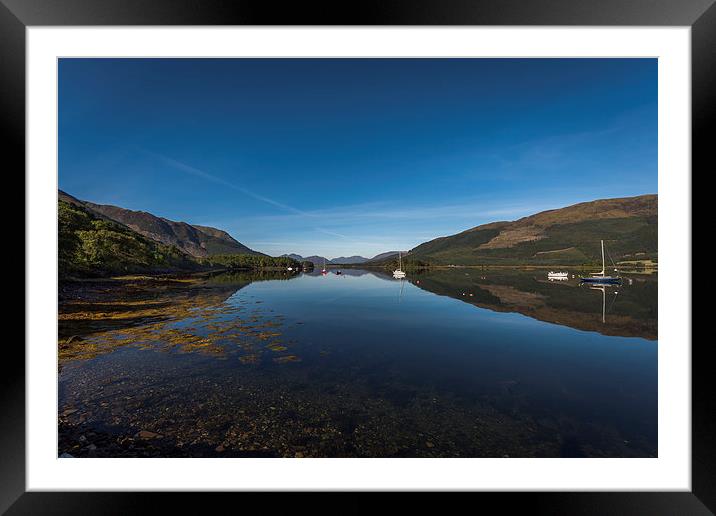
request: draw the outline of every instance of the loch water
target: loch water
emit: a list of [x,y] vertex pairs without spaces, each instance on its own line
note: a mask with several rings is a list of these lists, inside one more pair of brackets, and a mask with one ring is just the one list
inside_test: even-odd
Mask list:
[[397,280],[380,270],[344,269],[341,274],[270,272],[226,273],[183,278],[109,280],[61,286],[59,324],[58,453],[75,456],[380,457],[647,457],[657,456],[657,274],[626,274],[620,287],[591,288],[574,279],[549,281],[544,270],[489,270],[457,268],[408,273],[406,280]]

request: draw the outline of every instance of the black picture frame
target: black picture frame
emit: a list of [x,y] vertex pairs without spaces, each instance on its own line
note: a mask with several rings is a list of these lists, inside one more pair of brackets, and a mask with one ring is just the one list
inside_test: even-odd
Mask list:
[[[143,25],[464,25],[691,26],[692,63],[692,168],[704,174],[714,170],[713,134],[716,99],[716,0],[364,0],[360,2],[285,2],[280,4],[247,0],[0,0],[0,123],[3,129],[5,176],[25,168],[25,29],[32,26]],[[478,496],[500,504],[501,511],[518,508],[535,512],[579,514],[709,514],[716,511],[716,402],[712,367],[706,357],[709,341],[692,342],[692,492],[548,493],[485,493]],[[125,514],[164,511],[169,495],[179,500],[184,510],[206,509],[206,496],[128,493],[47,493],[25,492],[25,350],[6,339],[5,366],[0,379],[0,511],[9,514]]]

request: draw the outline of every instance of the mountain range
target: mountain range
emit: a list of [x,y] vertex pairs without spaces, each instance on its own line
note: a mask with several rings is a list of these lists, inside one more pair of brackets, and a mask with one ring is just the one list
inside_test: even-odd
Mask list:
[[316,266],[323,265],[324,262],[330,265],[354,265],[384,260],[398,254],[398,251],[389,251],[387,252],[381,253],[371,258],[367,258],[357,255],[346,257],[339,257],[331,259],[316,255],[304,257],[297,254],[285,254],[280,256],[289,257],[298,261],[307,261],[311,262]]
[[115,221],[150,239],[161,244],[175,246],[182,251],[196,258],[200,258],[214,255],[237,254],[264,255],[239,242],[222,230],[210,227],[178,222],[163,218],[144,211],[136,211],[110,205],[102,205],[80,200],[60,190],[58,194],[60,200],[82,207],[99,218]]
[[[456,234],[437,238],[419,245],[404,254],[404,264],[429,265],[568,265],[594,263],[601,260],[600,240],[605,240],[609,261],[638,262],[658,261],[658,195],[641,196],[598,200],[542,212],[513,221],[499,221],[474,227]],[[246,246],[221,229],[174,221],[145,212],[80,200],[64,192],[58,191],[59,215],[60,263],[67,273],[106,273],[190,269],[211,263],[212,256],[218,265],[230,255],[236,255],[233,261],[267,265],[286,258],[271,258]],[[329,259],[316,255],[306,257],[296,254],[281,255],[297,261],[310,261],[316,266],[327,264],[381,266],[389,267],[397,262],[397,251],[388,251],[367,259],[359,255]]]
[[314,255],[305,257],[294,253],[289,254],[280,255],[283,257],[288,257],[301,262],[306,261],[310,262],[314,264],[314,266],[323,266],[324,262],[328,265],[329,264],[333,264],[331,260],[322,256]]
[[343,256],[332,259],[332,263],[337,264],[362,264],[370,260],[369,259],[358,255],[355,255],[346,257]]

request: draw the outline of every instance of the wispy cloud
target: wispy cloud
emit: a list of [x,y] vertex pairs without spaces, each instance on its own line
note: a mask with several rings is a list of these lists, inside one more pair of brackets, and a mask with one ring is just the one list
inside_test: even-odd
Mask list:
[[197,168],[181,162],[164,155],[143,149],[147,153],[158,159],[167,165],[196,177],[202,178],[210,182],[227,187],[282,210],[295,214],[305,215],[308,216],[308,213],[294,207],[267,197],[245,187],[236,184]]
[[509,180],[514,180],[526,172],[537,170],[543,173],[549,171],[562,171],[577,167],[595,166],[601,163],[608,165],[608,169],[615,170],[614,163],[605,157],[605,149],[610,150],[621,147],[628,147],[631,155],[641,149],[655,156],[656,132],[653,133],[654,141],[644,140],[644,117],[655,111],[655,105],[645,104],[623,112],[601,126],[588,130],[548,134],[526,140],[504,147],[498,152],[490,152],[487,156],[501,172],[496,177]]
[[[489,201],[479,200],[436,206],[427,205],[391,207],[389,203],[377,202],[342,206],[311,211],[305,216],[294,214],[263,215],[208,221],[203,223],[233,230],[247,239],[247,243],[255,245],[265,252],[279,254],[294,252],[301,254],[319,254],[329,256],[361,254],[367,256],[394,249],[410,249],[421,243],[438,237],[456,233],[482,223],[508,219],[512,220],[538,211],[559,206],[550,204],[542,206],[526,203],[503,203],[501,207],[499,199]],[[270,243],[251,228],[260,228],[260,235],[271,235]],[[313,225],[317,217],[324,222],[320,229]]]
[[351,238],[346,235],[339,233],[327,230],[320,228],[313,228],[316,230],[323,233],[331,236],[335,236],[343,239],[347,239]]
[[[333,237],[339,238],[345,242],[345,246],[337,246],[333,240],[333,246],[348,249],[357,246],[378,247],[385,245],[381,242],[362,240],[331,229],[313,225],[318,218],[325,217],[326,213],[322,211],[306,211],[268,197],[248,188],[215,175],[162,154],[143,149],[142,150],[168,166],[212,183],[224,186],[279,209],[285,213],[280,215],[257,217],[248,217],[256,221],[261,219],[284,223],[291,222],[294,226],[300,221],[309,225],[311,230]],[[343,220],[350,220],[350,211],[343,216]],[[220,223],[215,225],[230,228],[231,224]],[[264,244],[272,248],[277,248],[278,243]],[[354,216],[360,214],[359,209],[352,212]],[[245,223],[246,217],[241,220]],[[261,245],[257,243],[253,245]]]
[[[279,214],[273,215],[262,215],[251,217],[254,222],[266,224],[282,224],[291,221],[297,222],[304,216],[307,223],[318,218],[325,221],[324,227],[317,229],[330,235],[346,238],[345,234],[326,229],[326,224],[333,226],[351,225],[356,223],[367,224],[372,222],[382,224],[404,221],[416,222],[421,221],[451,220],[460,221],[467,219],[477,220],[503,218],[512,219],[544,209],[558,207],[550,204],[512,203],[501,202],[497,207],[497,201],[487,201],[482,199],[451,204],[435,205],[402,206],[392,207],[387,203],[383,202],[366,203],[334,207],[303,212],[299,216]],[[247,219],[242,217],[243,222]]]
[[[142,150],[172,168],[221,186],[229,188],[280,210],[284,214],[266,215],[251,217],[255,220],[282,222],[290,220],[296,223],[297,217],[306,219],[306,223],[315,219],[328,220],[332,223],[353,223],[358,220],[414,220],[443,218],[466,217],[480,218],[485,217],[508,217],[530,212],[535,206],[515,205],[485,208],[485,201],[480,199],[455,204],[434,206],[430,205],[406,207],[393,207],[385,202],[373,202],[315,210],[303,210],[263,195],[251,189],[165,155],[144,149]],[[332,236],[344,239],[352,238],[347,235],[322,226],[314,226],[313,230]]]

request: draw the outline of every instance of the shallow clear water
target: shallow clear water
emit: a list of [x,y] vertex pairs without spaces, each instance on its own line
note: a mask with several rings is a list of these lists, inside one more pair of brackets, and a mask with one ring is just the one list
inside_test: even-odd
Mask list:
[[621,288],[598,290],[579,285],[577,280],[549,283],[543,271],[488,271],[457,269],[411,274],[403,282],[381,273],[347,269],[343,274],[223,275],[162,290],[140,284],[129,288],[102,288],[61,305],[60,335],[80,335],[82,340],[60,354],[60,452],[76,455],[233,456],[649,456],[657,455],[657,281],[655,276],[629,276]]

